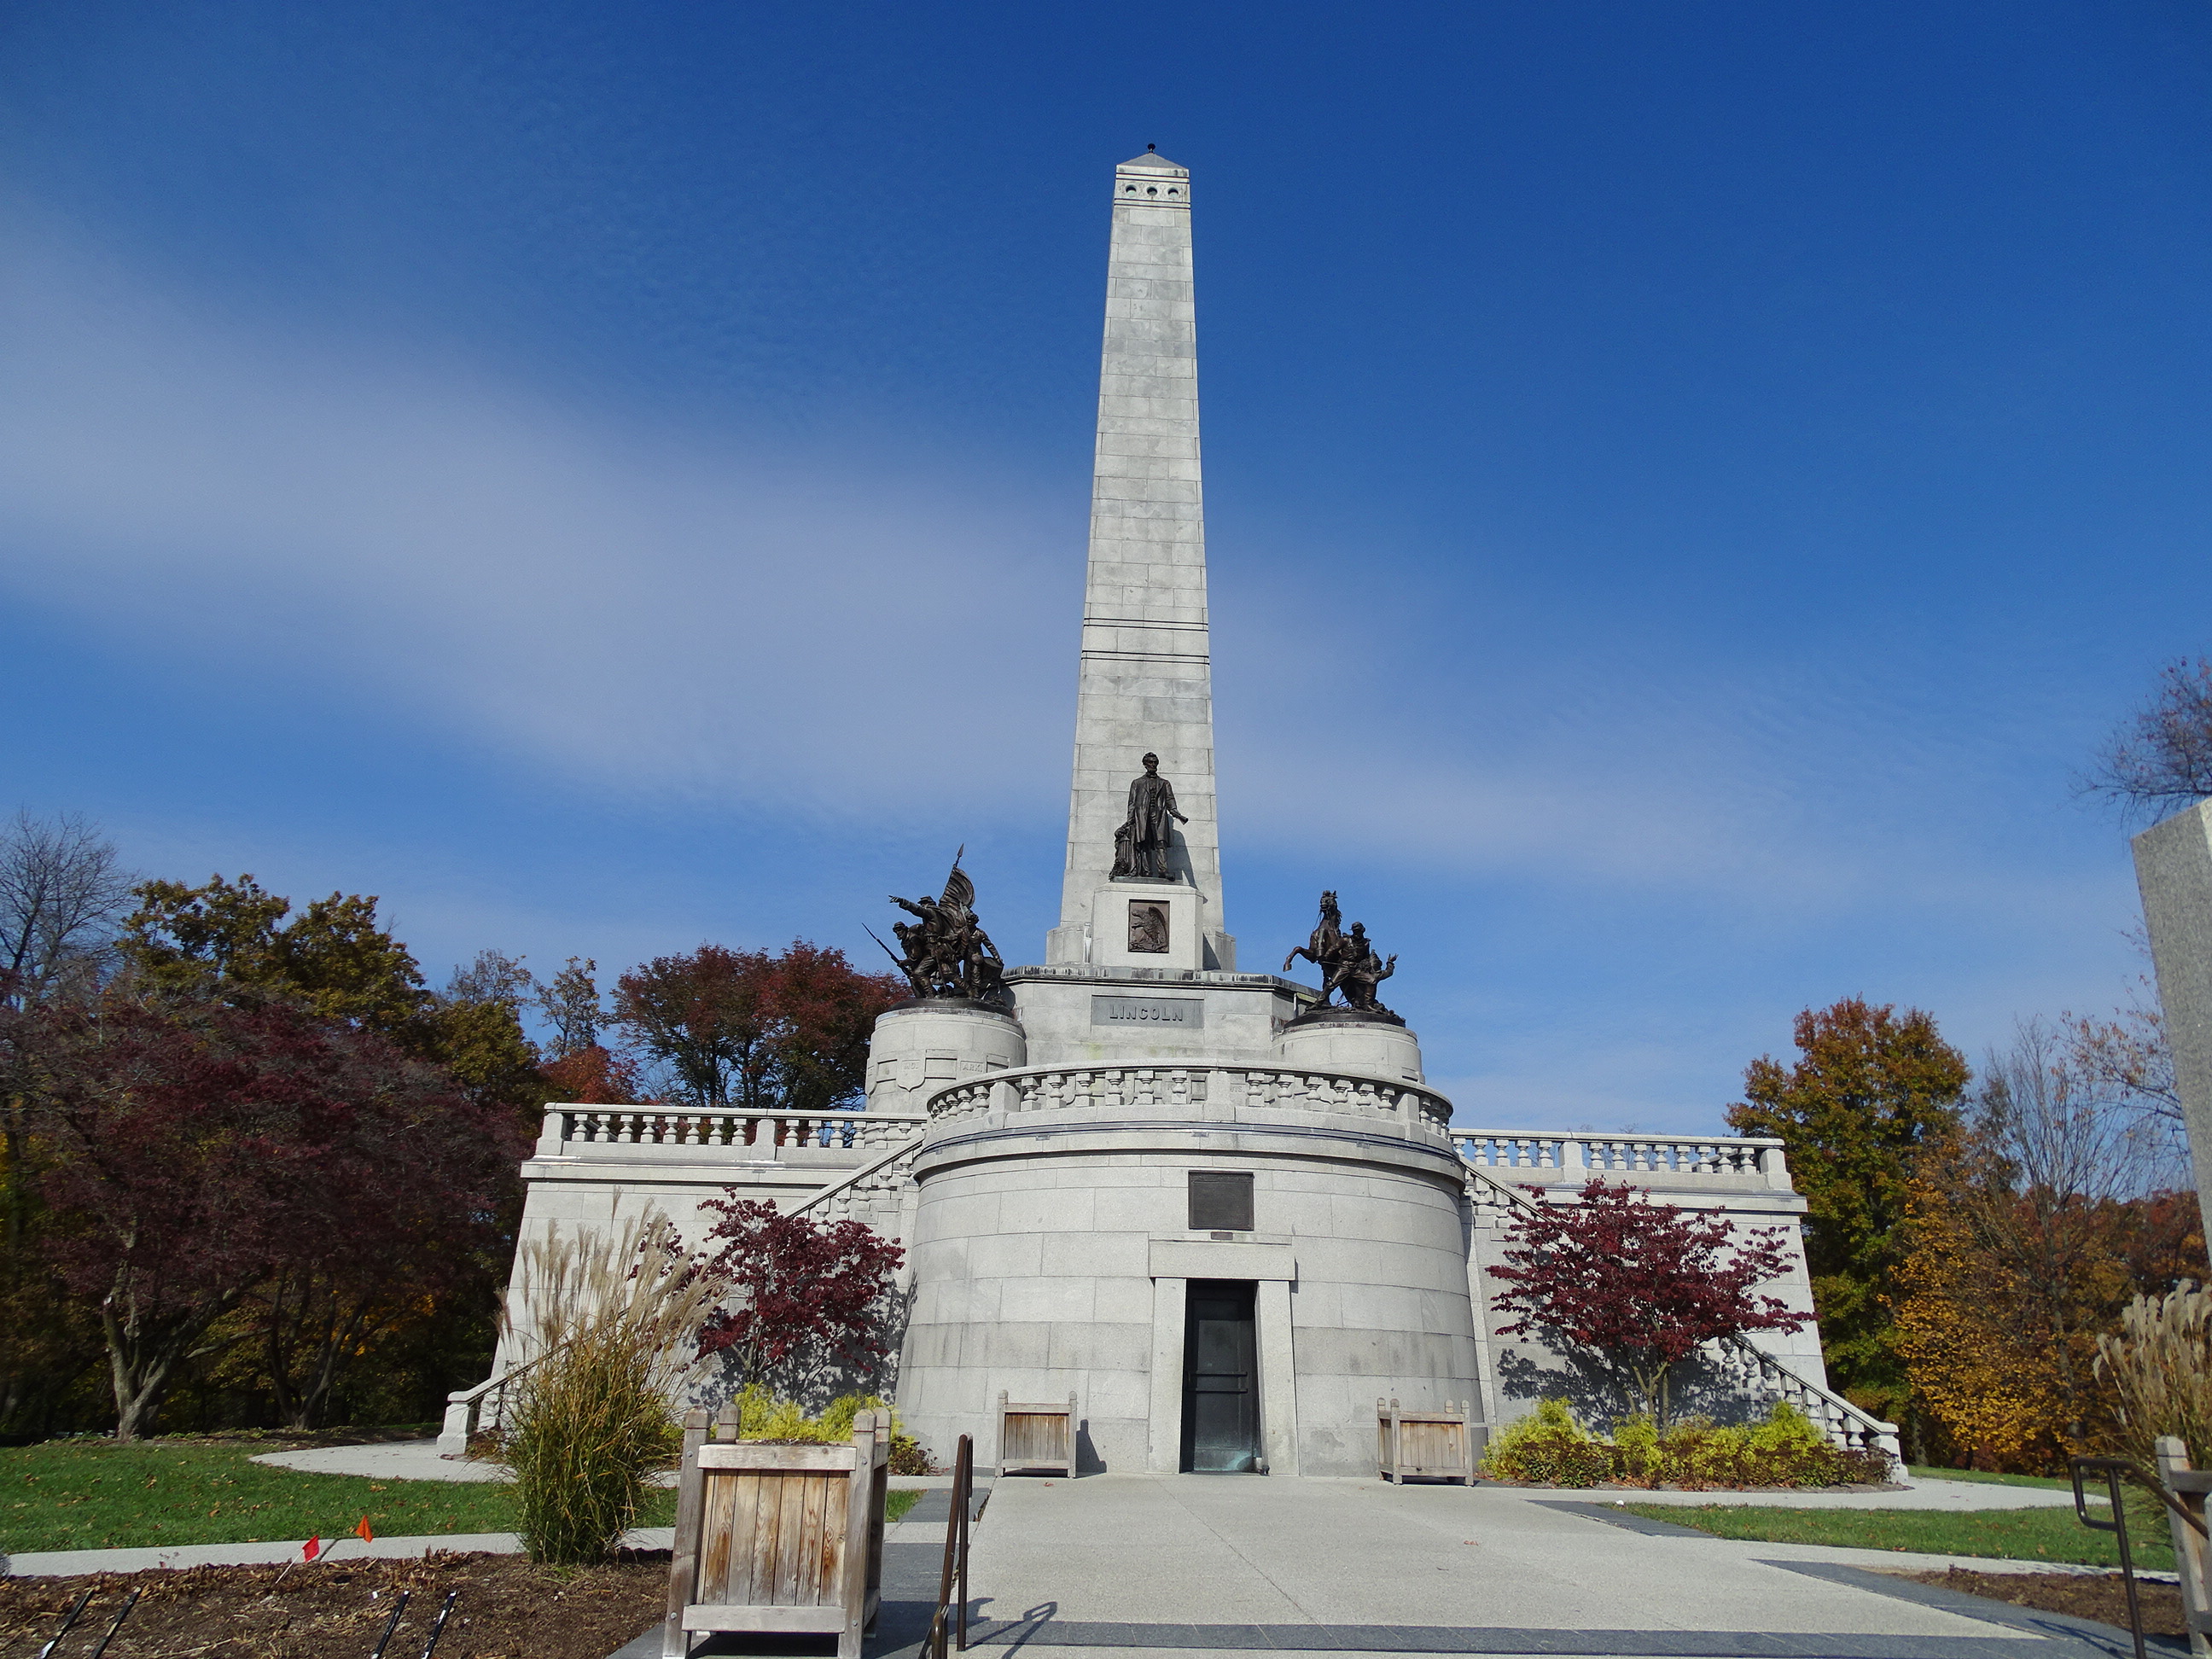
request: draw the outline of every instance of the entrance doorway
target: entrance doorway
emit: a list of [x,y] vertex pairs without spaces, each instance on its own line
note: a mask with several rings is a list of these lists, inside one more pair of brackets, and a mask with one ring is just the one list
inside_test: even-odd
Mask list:
[[1188,1282],[1181,1469],[1192,1473],[1256,1473],[1260,1460],[1255,1282],[1193,1279]]

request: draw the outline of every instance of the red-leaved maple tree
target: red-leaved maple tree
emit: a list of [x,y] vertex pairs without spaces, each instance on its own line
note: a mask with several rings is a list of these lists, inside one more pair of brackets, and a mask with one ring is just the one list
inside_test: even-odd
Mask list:
[[99,1305],[122,1440],[145,1433],[183,1370],[245,1335],[232,1316],[261,1298],[256,1318],[288,1418],[313,1421],[343,1367],[399,1308],[434,1297],[466,1273],[471,1257],[496,1245],[491,1224],[498,1180],[522,1148],[505,1113],[472,1105],[444,1075],[370,1031],[350,1028],[277,1000],[137,1000],[119,991],[89,1004],[44,1008],[6,1033],[21,1076],[33,1087],[33,1125],[50,1158],[40,1185],[52,1221],[44,1248],[70,1290]]
[[858,1220],[819,1221],[807,1216],[781,1214],[769,1201],[732,1199],[706,1201],[721,1218],[707,1237],[720,1247],[695,1258],[701,1271],[723,1283],[732,1303],[707,1321],[698,1344],[702,1355],[735,1351],[744,1384],[797,1377],[839,1361],[880,1361],[890,1347],[884,1303],[904,1252]]
[[1778,1228],[1737,1230],[1725,1216],[1687,1214],[1631,1187],[1592,1178],[1571,1204],[1541,1202],[1541,1188],[1528,1188],[1540,1205],[1518,1214],[1509,1228],[1509,1246],[1489,1274],[1511,1287],[1492,1299],[1494,1309],[1521,1316],[1499,1334],[1545,1337],[1595,1352],[1640,1395],[1655,1423],[1664,1427],[1671,1369],[1707,1342],[1756,1330],[1796,1330],[1809,1319],[1753,1287],[1784,1275],[1790,1264]]
[[620,976],[613,997],[616,1018],[636,1048],[665,1067],[665,1080],[685,1100],[708,1105],[734,1104],[750,1110],[822,1111],[847,1105],[864,1091],[868,1042],[876,1018],[908,993],[896,975],[860,973],[839,951],[797,940],[779,955],[704,944],[695,951],[654,959]]

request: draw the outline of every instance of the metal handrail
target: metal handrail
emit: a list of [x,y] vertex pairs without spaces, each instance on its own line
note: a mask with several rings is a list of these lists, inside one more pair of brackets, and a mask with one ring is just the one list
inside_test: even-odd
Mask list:
[[[2137,1474],[2135,1465],[2124,1459],[2073,1456],[2069,1459],[2076,1515],[2081,1524],[2093,1529],[2114,1533],[2117,1537],[2136,1659],[2147,1659],[2140,1606],[2124,1505],[2121,1477]],[[2109,1522],[2093,1519],[2087,1510],[2082,1480],[2085,1470],[2101,1473],[2106,1479],[2113,1518]]]
[[958,1439],[939,1589],[924,1650],[933,1659],[945,1659],[949,1650],[967,1650],[968,1567],[973,1470],[972,1437],[963,1433]]

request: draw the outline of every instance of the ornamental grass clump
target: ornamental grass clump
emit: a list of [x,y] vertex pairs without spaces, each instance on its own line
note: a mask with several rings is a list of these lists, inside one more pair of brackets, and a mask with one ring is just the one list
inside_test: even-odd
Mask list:
[[690,1270],[666,1218],[653,1212],[614,1235],[579,1241],[552,1229],[545,1241],[524,1245],[520,1295],[502,1317],[509,1352],[526,1362],[509,1410],[501,1460],[515,1474],[521,1540],[534,1561],[582,1565],[603,1560],[632,1524],[653,1472],[673,1462],[681,1439],[669,1402],[696,1362],[697,1334],[714,1299],[714,1283]]
[[2136,1466],[2137,1479],[2147,1486],[2155,1486],[2155,1441],[2169,1435],[2181,1439],[2192,1468],[2212,1468],[2212,1291],[2185,1280],[2163,1297],[2136,1296],[2122,1315],[2119,1333],[2100,1336],[2095,1372],[2109,1391],[2116,1426],[2112,1449]]

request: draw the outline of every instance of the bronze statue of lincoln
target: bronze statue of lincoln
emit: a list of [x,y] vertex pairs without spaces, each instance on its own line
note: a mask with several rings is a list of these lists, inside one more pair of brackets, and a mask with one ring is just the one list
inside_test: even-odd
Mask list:
[[1145,773],[1130,784],[1127,817],[1116,835],[1116,854],[1112,876],[1172,879],[1170,860],[1173,832],[1169,820],[1187,823],[1188,818],[1178,811],[1171,783],[1158,775],[1158,757],[1149,752],[1143,757]]

